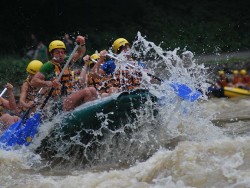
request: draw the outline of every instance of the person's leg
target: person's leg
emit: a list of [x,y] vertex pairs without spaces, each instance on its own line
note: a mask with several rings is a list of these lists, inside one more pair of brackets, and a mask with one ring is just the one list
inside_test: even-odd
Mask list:
[[90,100],[88,99],[87,99],[88,101],[84,101],[84,102],[88,102],[89,101],[92,100],[98,99],[97,98],[97,90],[93,87],[88,87],[89,90],[91,94],[91,96]]
[[105,93],[103,93],[99,96],[102,98],[109,96],[111,94]]
[[83,103],[94,100],[97,98],[97,93],[95,88],[93,87],[89,87],[80,90],[66,97],[63,103],[63,107],[64,111],[68,111],[72,110]]
[[119,92],[119,88],[117,87],[110,87],[107,91],[110,96],[112,93],[118,93]]

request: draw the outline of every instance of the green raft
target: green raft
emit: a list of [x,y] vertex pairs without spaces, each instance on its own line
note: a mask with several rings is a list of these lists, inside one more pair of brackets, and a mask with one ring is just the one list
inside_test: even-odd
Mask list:
[[103,135],[110,131],[115,131],[121,128],[127,124],[131,124],[137,120],[138,111],[143,113],[145,109],[150,109],[153,115],[157,115],[157,111],[155,105],[157,101],[157,97],[152,94],[147,90],[143,89],[139,89],[133,91],[117,94],[81,105],[72,112],[63,114],[59,125],[44,139],[42,141],[40,146],[37,150],[38,153],[42,153],[46,155],[54,155],[60,150],[64,147],[72,147],[76,145],[86,146],[89,142],[93,142],[93,139],[103,139]]

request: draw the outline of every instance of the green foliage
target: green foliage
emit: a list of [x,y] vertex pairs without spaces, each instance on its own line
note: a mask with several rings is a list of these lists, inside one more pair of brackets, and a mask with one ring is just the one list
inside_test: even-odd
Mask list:
[[[18,51],[25,48],[26,40],[31,32],[33,32],[43,39],[47,46],[52,39],[62,37],[64,33],[69,33],[75,36],[80,34],[88,37],[87,43],[88,53],[92,53],[96,50],[107,49],[110,45],[111,41],[119,37],[123,37],[131,41],[133,41],[138,31],[149,39],[157,44],[162,43],[162,48],[171,50],[180,47],[181,49],[185,48],[197,54],[208,54],[216,52],[229,52],[250,49],[250,39],[249,35],[250,25],[250,16],[249,11],[250,1],[244,1],[237,3],[231,0],[221,1],[212,0],[208,1],[191,0],[189,1],[180,0],[176,1],[172,0],[167,1],[163,0],[128,0],[124,2],[110,0],[104,1],[94,1],[74,0],[73,2],[63,1],[57,3],[46,0],[39,1],[38,5],[35,9],[30,7],[34,2],[30,0],[18,1],[14,4],[10,2],[6,2],[8,8],[3,8],[2,15],[7,17],[2,22],[6,29],[2,31],[4,37],[0,38],[1,46],[0,53],[23,53]],[[48,29],[52,25],[57,29]]]
[[8,82],[15,86],[21,86],[23,82],[24,78],[25,80],[27,76],[26,69],[27,64],[28,66],[29,60],[20,58],[15,56],[6,56],[4,57],[0,57],[0,65],[1,63],[0,72],[0,84],[1,88]]

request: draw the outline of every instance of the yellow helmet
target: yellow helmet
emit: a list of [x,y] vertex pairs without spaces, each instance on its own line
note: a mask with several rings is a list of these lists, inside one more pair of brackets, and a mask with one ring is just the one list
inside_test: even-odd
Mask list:
[[28,65],[26,69],[27,72],[32,74],[36,74],[40,69],[43,64],[41,61],[37,60],[32,60],[34,61],[31,61]]
[[50,52],[55,49],[60,48],[62,48],[66,50],[66,46],[65,46],[64,42],[63,42],[59,40],[56,40],[52,41],[49,45],[49,52]]
[[118,50],[121,46],[125,46],[125,45],[130,43],[125,39],[123,38],[119,38],[115,40],[112,45],[114,51],[116,54]]
[[246,75],[247,73],[246,69],[242,69],[241,71],[240,69],[240,74],[242,75]]
[[218,71],[219,76],[220,75],[223,75],[224,73],[224,71],[222,70],[220,71]]
[[96,61],[100,58],[99,54],[95,53],[96,54],[92,54],[90,57],[90,59],[89,65],[90,65],[94,63],[96,63],[90,60],[97,60]]
[[237,70],[233,70],[233,74],[236,75],[240,72]]

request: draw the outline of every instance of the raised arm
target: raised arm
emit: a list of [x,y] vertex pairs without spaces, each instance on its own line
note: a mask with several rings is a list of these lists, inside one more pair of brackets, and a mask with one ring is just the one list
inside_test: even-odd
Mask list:
[[102,64],[104,64],[107,52],[106,50],[102,50],[100,53],[100,57],[99,59],[92,69],[90,73],[90,75],[94,78],[99,78],[105,74],[105,72],[101,69],[100,68]]
[[86,48],[85,37],[81,36],[77,36],[76,41],[77,44],[79,44],[79,47],[76,52],[73,56],[72,61],[71,59],[71,63],[74,63],[78,60],[85,54],[86,50]]
[[18,109],[16,103],[16,102],[13,91],[13,85],[12,85],[9,83],[8,82],[6,86],[9,99],[10,100],[5,100],[5,104],[3,103],[6,108],[13,111],[17,114],[19,114]]

